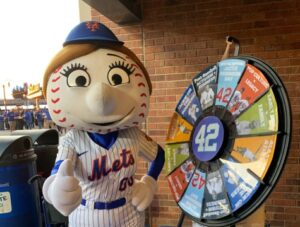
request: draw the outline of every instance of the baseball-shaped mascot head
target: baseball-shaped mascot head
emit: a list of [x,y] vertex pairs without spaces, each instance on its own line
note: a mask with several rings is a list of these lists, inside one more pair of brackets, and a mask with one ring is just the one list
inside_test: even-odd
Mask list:
[[47,98],[47,102],[52,119],[59,126],[104,134],[114,131],[135,126],[143,122],[148,113],[149,99],[151,92],[151,83],[147,72],[143,65],[133,52],[126,48],[106,26],[98,22],[92,21],[81,23],[70,32],[65,42],[61,51],[53,58],[45,72],[43,85],[44,89],[44,94]]

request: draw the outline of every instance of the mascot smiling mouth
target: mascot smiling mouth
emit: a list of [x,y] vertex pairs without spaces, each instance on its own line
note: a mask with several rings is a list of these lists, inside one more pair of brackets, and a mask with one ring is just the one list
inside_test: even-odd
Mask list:
[[92,124],[100,126],[107,126],[112,125],[121,121],[132,113],[135,108],[134,106],[125,116],[118,120],[110,122],[100,123],[90,123]]

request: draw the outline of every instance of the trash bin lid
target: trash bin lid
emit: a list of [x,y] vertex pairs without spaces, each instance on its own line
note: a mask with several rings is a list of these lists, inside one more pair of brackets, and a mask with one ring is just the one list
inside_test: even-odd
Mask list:
[[0,139],[0,164],[6,163],[9,162],[9,163],[33,158],[34,154],[32,147],[32,141],[30,137],[29,136],[19,135],[13,135],[9,136],[1,136]]
[[57,130],[53,129],[32,129],[30,130],[17,130],[12,132],[11,135],[26,135],[31,137],[34,146],[35,145],[58,145],[59,141],[59,134]]

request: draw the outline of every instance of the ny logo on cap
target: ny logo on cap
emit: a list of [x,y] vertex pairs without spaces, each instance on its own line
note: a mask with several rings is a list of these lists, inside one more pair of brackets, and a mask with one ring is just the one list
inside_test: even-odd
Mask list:
[[87,28],[93,32],[99,29],[100,27],[99,26],[100,24],[96,22],[87,22],[86,24]]

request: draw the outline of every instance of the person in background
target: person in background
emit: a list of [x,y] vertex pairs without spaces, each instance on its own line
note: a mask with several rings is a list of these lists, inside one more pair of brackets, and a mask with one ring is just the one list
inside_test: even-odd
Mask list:
[[41,129],[43,128],[43,116],[41,110],[37,110],[35,113],[35,117],[37,121],[38,128]]
[[47,128],[51,128],[49,129],[53,128],[53,124],[52,119],[50,115],[49,110],[46,108],[45,107],[43,111],[44,123],[44,127]]
[[13,110],[10,110],[7,114],[8,121],[10,130],[11,131],[15,130],[16,127],[15,114]]
[[35,116],[33,110],[29,110],[29,112],[31,116],[32,121],[31,124],[31,129],[35,128]]
[[32,125],[33,121],[31,113],[29,110],[25,110],[24,116],[25,128],[28,129],[32,129]]
[[3,113],[4,119],[4,126],[5,130],[9,130],[10,128],[8,120],[8,112],[6,109]]
[[5,129],[4,126],[4,115],[2,111],[0,111],[0,129],[1,131]]
[[24,114],[23,110],[19,109],[15,110],[17,111],[14,111],[15,116],[14,116],[16,124],[16,130],[22,130],[24,126],[23,114]]

